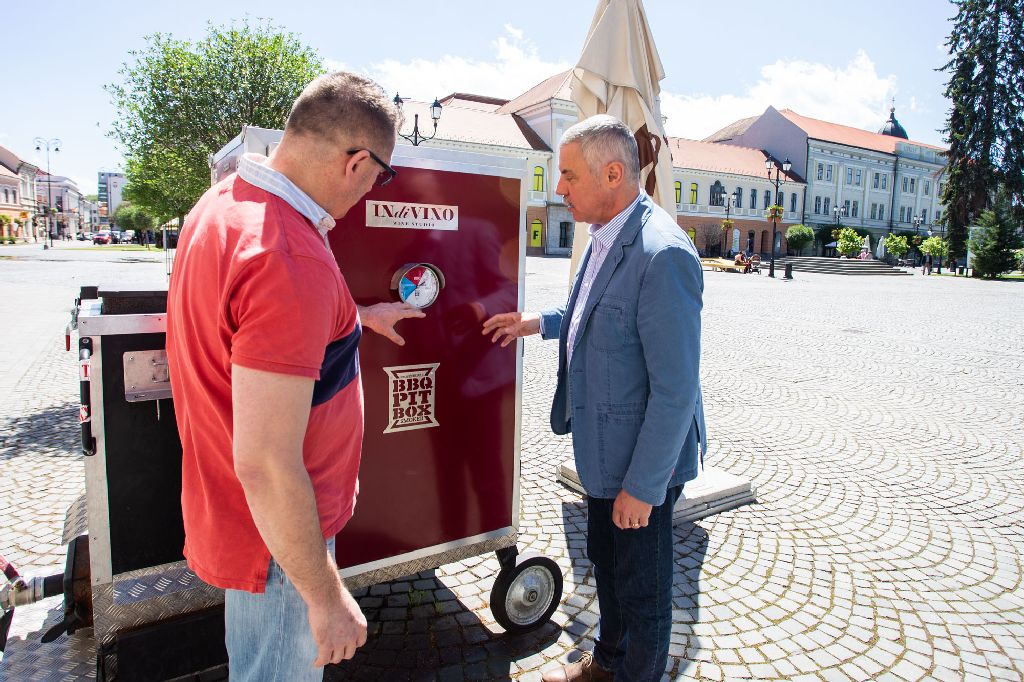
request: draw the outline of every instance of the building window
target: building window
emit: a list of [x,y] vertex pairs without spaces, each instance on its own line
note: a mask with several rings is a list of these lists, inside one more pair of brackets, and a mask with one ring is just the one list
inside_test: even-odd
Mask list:
[[884,220],[885,207],[884,204],[879,204],[878,209],[878,220]]
[[535,166],[533,176],[533,192],[544,192],[544,168],[541,166]]
[[769,190],[764,190],[763,201],[763,208],[766,209],[769,207],[771,199],[771,194]]
[[936,223],[940,222],[942,218],[942,212],[941,210],[937,210],[935,215],[935,219]]
[[822,180],[823,178],[823,163],[818,162],[817,167],[817,180]]
[[871,206],[870,219],[873,220],[877,219],[877,204],[872,202]]
[[710,189],[709,204],[712,206],[724,206],[725,188],[717,179]]
[[11,192],[11,203],[17,203],[17,190],[12,189]]
[[853,169],[851,168],[847,168],[846,184],[848,185],[852,185],[853,183]]
[[862,182],[862,170],[858,169],[857,168],[855,175],[855,185],[857,186],[861,186]]
[[814,214],[821,214],[821,197],[816,195],[814,205]]
[[850,215],[855,218],[858,217],[859,211],[859,201],[853,201]]
[[874,173],[873,178],[873,188],[875,189],[879,189],[880,185],[880,174],[878,173]]
[[749,204],[749,209],[756,209],[757,197],[757,190],[752,187],[750,191]]
[[905,177],[904,176],[902,186],[902,190],[904,193],[908,192],[909,180],[909,178]]
[[6,188],[3,190],[4,202],[4,203],[8,203],[9,201],[9,194],[7,189]]
[[831,182],[832,180],[833,169],[833,165],[831,164],[827,164],[826,167],[826,181]]
[[830,197],[824,197],[824,204],[823,211],[827,216],[830,212],[831,202]]
[[571,248],[572,234],[572,228],[573,224],[570,222],[559,222],[559,248]]
[[938,188],[939,196],[941,197],[944,191],[945,183],[940,182]]
[[797,207],[797,196],[796,192],[791,194],[790,211],[794,213],[797,211],[796,205]]
[[922,223],[927,223],[927,210],[922,208],[921,213],[921,217]]
[[854,216],[851,212],[851,204],[850,200],[845,200],[843,205],[847,216]]
[[883,174],[885,175],[882,175],[882,183],[881,187],[883,190],[887,189],[887,178],[888,178],[887,174]]
[[784,192],[780,191],[779,191],[776,197],[776,205],[783,206],[784,204]]
[[682,185],[681,181],[675,181],[674,185],[675,199],[675,204],[681,204],[682,190]]
[[698,199],[698,183],[691,183],[690,187],[690,191],[689,204],[696,204]]
[[737,188],[731,196],[734,197],[734,201],[732,201],[733,206],[737,208],[742,208],[743,190],[741,187],[737,187]]
[[924,184],[924,195],[926,196],[930,196],[930,181],[926,180]]
[[916,179],[911,177],[910,182],[910,193],[913,194],[915,193],[915,187]]
[[900,209],[900,213],[899,222],[905,222],[905,207],[901,206]]

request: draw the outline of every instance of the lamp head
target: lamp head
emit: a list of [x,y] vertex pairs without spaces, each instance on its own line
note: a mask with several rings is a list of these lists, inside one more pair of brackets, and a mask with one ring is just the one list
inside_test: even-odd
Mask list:
[[400,109],[402,108],[403,103],[402,99],[398,93],[396,91],[396,94],[393,100],[392,100],[396,107]]
[[774,158],[770,157],[766,159],[765,164],[766,170],[770,171],[773,168],[774,164]]
[[436,122],[440,119],[441,115],[442,106],[436,97],[431,106],[431,115],[432,119]]
[[783,164],[783,171],[787,173],[789,172],[792,167],[792,165],[790,161],[787,156]]

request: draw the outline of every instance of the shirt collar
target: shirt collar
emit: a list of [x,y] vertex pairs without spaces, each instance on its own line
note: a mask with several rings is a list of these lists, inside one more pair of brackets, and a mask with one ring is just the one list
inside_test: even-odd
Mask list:
[[642,197],[642,193],[638,192],[636,198],[623,210],[603,225],[593,224],[589,226],[588,231],[592,239],[595,240],[604,249],[610,248],[617,238],[622,228],[634,209],[640,202]]
[[337,225],[333,217],[287,177],[267,165],[267,157],[254,153],[247,153],[242,156],[238,164],[238,174],[243,180],[284,200],[314,225],[326,241],[328,231]]

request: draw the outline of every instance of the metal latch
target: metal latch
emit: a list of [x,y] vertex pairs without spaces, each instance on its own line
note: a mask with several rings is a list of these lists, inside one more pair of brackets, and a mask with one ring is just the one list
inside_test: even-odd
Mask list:
[[160,349],[148,351],[133,351],[125,353],[123,357],[125,396],[127,402],[140,402],[171,398],[171,391],[166,350]]

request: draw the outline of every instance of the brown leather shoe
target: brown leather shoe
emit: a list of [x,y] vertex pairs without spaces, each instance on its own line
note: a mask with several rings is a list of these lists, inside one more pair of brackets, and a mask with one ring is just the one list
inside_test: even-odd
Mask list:
[[615,677],[612,672],[603,668],[594,662],[592,652],[584,652],[580,659],[575,662],[547,672],[542,675],[542,682],[611,682]]

